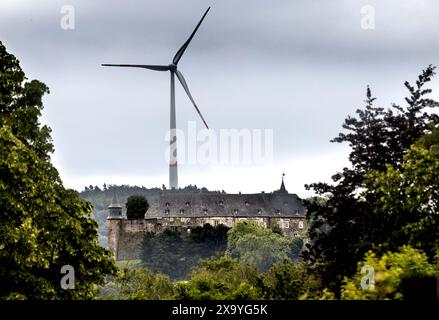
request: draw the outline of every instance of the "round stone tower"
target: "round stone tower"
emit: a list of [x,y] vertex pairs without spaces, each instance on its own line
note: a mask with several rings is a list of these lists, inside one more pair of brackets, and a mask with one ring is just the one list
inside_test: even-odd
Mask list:
[[109,212],[107,219],[108,241],[108,248],[113,254],[116,261],[118,257],[118,246],[120,234],[122,226],[123,219],[122,214],[122,207],[119,203],[116,193],[114,191],[113,197],[111,203],[108,208]]
[[109,210],[109,215],[107,219],[109,220],[112,219],[122,219],[122,207],[119,203],[116,193],[114,191],[112,201],[108,208]]

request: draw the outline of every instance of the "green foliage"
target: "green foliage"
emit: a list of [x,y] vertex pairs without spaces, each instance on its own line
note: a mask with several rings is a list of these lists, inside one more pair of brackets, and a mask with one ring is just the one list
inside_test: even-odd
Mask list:
[[172,228],[167,228],[160,234],[147,233],[142,244],[141,258],[144,266],[153,271],[168,275],[173,279],[184,279],[190,272],[191,268],[195,266],[200,260],[214,256],[220,256],[224,254],[227,244],[227,233],[229,228],[223,225],[219,225],[214,227],[207,223],[202,227],[195,227],[188,236],[186,233],[183,237],[180,230]]
[[133,269],[129,268],[124,268],[117,276],[113,278],[104,286],[100,290],[98,299],[111,300],[171,300],[175,293],[174,285],[173,284],[169,277],[161,274],[154,274],[143,268],[137,268]]
[[320,285],[316,277],[310,274],[303,263],[293,263],[289,261],[284,261],[284,262],[273,265],[267,272],[261,275],[261,281],[259,286],[261,287],[262,295],[264,299],[285,300],[295,300],[312,295],[318,290]]
[[372,171],[367,175],[365,184],[367,188],[363,195],[368,199],[374,199],[374,213],[381,218],[382,224],[391,224],[394,230],[393,234],[388,234],[382,243],[383,247],[393,249],[392,243],[410,244],[425,251],[430,257],[434,256],[439,245],[439,149],[435,148],[439,145],[439,137],[437,128],[434,133],[425,136],[408,150],[400,167],[388,165],[386,171]]
[[128,219],[144,219],[145,214],[149,208],[149,204],[145,196],[139,195],[133,195],[128,198],[126,203],[126,207],[127,211],[126,213]]
[[189,282],[179,282],[176,286],[176,299],[202,300],[237,300],[260,299],[261,297],[258,285],[258,273],[256,269],[248,265],[243,264],[234,259],[225,256],[218,259],[214,258],[201,261],[200,265],[194,269],[189,278]]
[[[80,199],[75,191],[64,189],[57,170],[50,163],[50,153],[53,149],[48,128],[39,124],[38,118],[42,109],[42,96],[48,91],[45,85],[35,80],[28,83],[15,57],[7,53],[0,41],[0,155],[0,232],[0,299],[81,299],[94,297],[97,284],[103,283],[105,274],[113,274],[116,269],[109,252],[102,248],[97,241],[97,223],[91,218],[92,206],[87,202]],[[60,281],[63,276],[60,272],[63,265],[72,265],[75,271],[75,290],[65,290],[61,288]]]
[[[323,285],[328,287],[339,297],[343,276],[354,274],[356,269],[355,261],[359,261],[367,251],[381,245],[381,250],[393,250],[406,243],[408,239],[401,230],[410,224],[420,228],[420,224],[426,217],[426,213],[420,209],[426,198],[418,194],[421,198],[414,201],[414,206],[418,203],[418,211],[415,215],[396,209],[392,212],[379,203],[377,207],[382,209],[378,215],[376,206],[380,199],[374,195],[375,190],[365,196],[358,196],[367,188],[373,186],[373,181],[365,185],[366,175],[372,171],[377,177],[377,172],[388,172],[389,178],[396,183],[392,186],[397,188],[396,176],[401,168],[406,152],[420,137],[431,132],[431,128],[439,125],[437,110],[439,103],[429,98],[431,90],[425,87],[435,74],[435,67],[429,65],[418,78],[414,86],[406,81],[405,85],[409,92],[405,108],[394,104],[388,109],[374,106],[375,99],[367,88],[366,106],[362,109],[358,109],[356,117],[348,117],[342,126],[347,132],[339,134],[332,142],[348,143],[352,150],[348,157],[352,165],[335,174],[332,178],[336,184],[316,183],[306,187],[314,189],[319,196],[326,196],[325,203],[313,201],[307,202],[307,210],[316,224],[310,232],[311,240],[304,257],[310,265],[318,269],[322,277]],[[428,236],[431,227],[419,230],[415,242],[423,241],[423,246],[433,247],[432,238]],[[423,181],[421,188],[434,185],[435,181]],[[423,177],[413,177],[409,178],[415,183]],[[426,165],[434,159],[430,158],[421,165]],[[396,189],[390,190],[396,200]],[[387,171],[390,164],[396,171]],[[429,197],[435,195],[433,191],[427,193]],[[436,179],[431,174],[426,179]],[[386,183],[381,176],[382,187]],[[418,170],[415,174],[421,174],[422,170]],[[433,226],[432,219],[427,223]],[[427,250],[430,257],[432,250]],[[421,192],[414,189],[410,192]]]
[[206,243],[215,245],[219,244],[224,245],[227,241],[227,234],[230,228],[222,224],[216,225],[218,226],[213,226],[209,224],[205,224],[204,226],[198,226],[192,229],[190,233],[190,239],[196,243]]
[[161,233],[157,234],[151,233],[146,233],[142,244],[141,259],[145,267],[149,269],[153,272],[163,273],[170,276],[174,279],[182,279],[188,271],[188,265],[196,264],[194,263],[192,255],[186,258],[192,261],[187,261],[185,256],[182,254],[184,245],[183,240],[179,231],[172,229],[166,229]]
[[[351,278],[345,278],[342,288],[341,299],[358,300],[408,299],[408,297],[421,299],[426,298],[435,299],[435,289],[436,273],[435,266],[428,261],[428,257],[421,251],[408,246],[403,246],[398,253],[389,252],[378,258],[371,250],[366,254],[364,260],[358,264],[357,273]],[[361,286],[365,274],[362,270],[363,266],[373,267],[374,273],[374,286]]]
[[38,157],[47,160],[50,158],[49,153],[53,152],[53,147],[50,135],[50,129],[46,126],[41,126],[39,120],[43,108],[42,97],[50,91],[45,84],[37,80],[33,80],[28,82],[18,60],[11,54],[7,52],[3,44],[0,41],[0,125],[10,127],[13,135],[19,139],[25,146],[36,152]]
[[315,277],[309,274],[303,263],[295,264],[289,261],[285,261],[274,265],[264,273],[258,272],[257,269],[250,265],[231,258],[227,256],[219,258],[213,258],[201,261],[200,265],[194,268],[187,282],[179,282],[176,286],[176,299],[204,300],[221,300],[225,299],[236,300],[259,299],[277,299],[294,300],[304,297],[308,297],[315,294],[320,285]]
[[324,211],[328,198],[326,197],[314,196],[308,198],[304,200],[305,205],[308,209],[306,212],[306,217],[308,226],[307,233],[308,238],[313,239],[318,239],[321,235],[327,231],[327,224],[325,219],[321,216],[320,212]]
[[303,238],[299,237],[294,237],[290,242],[290,248],[289,253],[288,255],[291,261],[297,261],[301,260],[301,256],[303,245],[304,247],[304,242]]
[[262,271],[266,271],[275,263],[287,260],[291,249],[290,247],[290,243],[287,239],[267,228],[260,226],[255,223],[250,221],[251,222],[239,222],[230,230],[228,236],[227,253],[231,258],[236,258],[245,263],[252,265]]

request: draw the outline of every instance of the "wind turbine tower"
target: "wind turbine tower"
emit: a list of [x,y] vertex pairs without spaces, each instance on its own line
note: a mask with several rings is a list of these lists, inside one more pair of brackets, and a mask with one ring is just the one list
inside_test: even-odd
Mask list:
[[142,68],[157,71],[170,71],[170,147],[169,172],[169,187],[172,189],[178,189],[178,173],[177,150],[176,121],[175,89],[175,76],[176,76],[188,96],[194,107],[207,129],[209,128],[204,118],[194,100],[189,90],[188,86],[182,73],[177,68],[178,63],[207,14],[210,9],[210,6],[204,14],[188,39],[177,52],[174,57],[171,64],[167,65],[144,65],[122,64],[102,64],[102,66],[121,67]]

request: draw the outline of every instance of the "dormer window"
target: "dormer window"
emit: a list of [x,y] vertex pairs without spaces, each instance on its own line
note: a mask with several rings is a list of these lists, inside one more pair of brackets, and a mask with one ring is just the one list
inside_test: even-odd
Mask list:
[[168,203],[167,201],[165,204],[166,207],[169,207],[170,205],[169,201]]
[[170,209],[167,209],[163,212],[168,215],[170,211],[168,210]]
[[238,209],[234,209],[234,213],[235,215],[238,214]]
[[190,207],[191,204],[190,201],[188,201],[185,203],[186,207]]
[[180,214],[184,214],[184,209],[180,209]]
[[276,213],[280,215],[281,211],[282,210],[277,209],[276,212]]
[[249,202],[247,201],[245,201],[245,206],[249,207],[247,206],[249,206]]
[[257,212],[259,213],[257,214],[262,214],[262,210],[260,209],[259,208]]
[[206,209],[205,207],[203,210],[203,213],[207,215],[208,211],[207,207]]
[[223,204],[225,203],[221,200],[217,203],[221,206],[225,205]]

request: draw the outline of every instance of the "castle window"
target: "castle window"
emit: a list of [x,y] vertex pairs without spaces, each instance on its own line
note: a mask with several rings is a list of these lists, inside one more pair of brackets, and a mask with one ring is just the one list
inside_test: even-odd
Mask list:
[[219,225],[219,221],[218,220],[214,220],[214,226],[218,226]]
[[184,209],[180,209],[180,214],[184,214]]
[[192,204],[188,201],[185,203],[186,207],[190,207],[190,204]]
[[283,226],[286,230],[287,229],[289,228],[289,221],[287,220],[283,222]]
[[300,221],[298,225],[299,229],[303,229],[304,228],[304,224],[303,221]]

